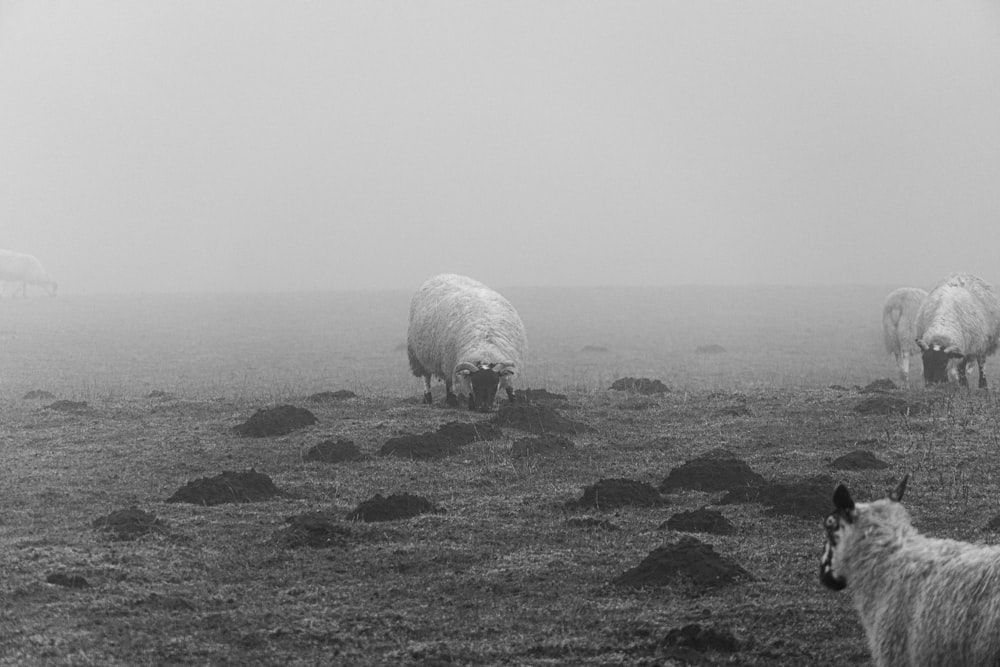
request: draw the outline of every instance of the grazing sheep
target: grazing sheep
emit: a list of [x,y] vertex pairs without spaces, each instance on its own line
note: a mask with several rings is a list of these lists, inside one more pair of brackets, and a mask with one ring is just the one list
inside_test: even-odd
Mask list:
[[1000,335],[1000,302],[989,284],[974,276],[966,274],[954,274],[938,285],[928,294],[918,312],[915,325],[916,341],[922,352],[924,380],[926,384],[946,382],[949,376],[949,362],[955,359],[960,360],[956,367],[961,386],[968,386],[966,366],[975,360],[979,369],[979,388],[987,388],[987,382],[983,367],[987,356],[996,352]]
[[825,519],[827,541],[821,564],[821,582],[836,591],[849,586],[867,638],[876,667],[924,667],[950,665],[969,667],[995,667],[1000,664],[1000,546],[989,546],[923,536],[913,527],[906,509],[900,503],[907,480],[906,476],[889,498],[867,503],[855,503],[843,483],[837,486],[833,497],[836,510]]
[[916,315],[927,294],[925,290],[918,288],[898,288],[890,293],[884,302],[882,323],[886,350],[894,356],[902,382],[907,383],[909,378],[909,368],[910,354],[918,349],[914,341]]
[[523,323],[513,306],[501,295],[479,282],[467,277],[451,274],[441,274],[429,279],[418,289],[411,302],[407,346],[410,365],[414,375],[423,378],[425,387],[424,402],[431,404],[430,382],[432,374],[445,381],[447,405],[458,406],[458,400],[452,389],[455,383],[468,391],[469,409],[491,410],[499,387],[505,388],[510,401],[515,400],[510,378],[522,369],[522,360],[526,347],[526,337]]
[[57,289],[57,283],[51,278],[37,258],[31,255],[7,250],[0,250],[0,281],[17,283],[12,296],[16,297],[19,292],[26,297],[27,284],[37,285],[44,288],[51,296],[55,296]]

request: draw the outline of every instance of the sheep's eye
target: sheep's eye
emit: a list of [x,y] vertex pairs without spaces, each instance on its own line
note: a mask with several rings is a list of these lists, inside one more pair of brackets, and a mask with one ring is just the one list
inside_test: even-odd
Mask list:
[[839,524],[836,518],[832,514],[826,518],[825,523],[825,528],[832,530],[837,528]]

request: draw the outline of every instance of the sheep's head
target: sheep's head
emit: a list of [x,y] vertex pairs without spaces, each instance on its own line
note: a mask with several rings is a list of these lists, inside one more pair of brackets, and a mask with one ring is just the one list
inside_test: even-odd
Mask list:
[[944,347],[937,343],[929,344],[918,338],[916,342],[922,353],[923,371],[925,384],[944,383],[949,381],[949,363],[954,359],[960,359],[964,356],[958,346],[952,345]]
[[467,362],[461,362],[456,367],[454,374],[468,380],[470,387],[468,402],[469,409],[487,412],[492,409],[502,378],[514,374],[515,370],[513,366],[497,362],[489,363],[480,361],[474,364]]
[[868,503],[856,504],[844,484],[838,484],[833,497],[835,511],[826,517],[824,524],[826,535],[826,542],[820,568],[820,579],[822,584],[835,591],[843,590],[848,584],[844,568],[845,554],[849,546],[859,534],[863,534],[867,529],[869,513],[879,513],[887,503],[898,503],[902,498],[908,479],[907,474],[889,496],[888,501],[884,500]]

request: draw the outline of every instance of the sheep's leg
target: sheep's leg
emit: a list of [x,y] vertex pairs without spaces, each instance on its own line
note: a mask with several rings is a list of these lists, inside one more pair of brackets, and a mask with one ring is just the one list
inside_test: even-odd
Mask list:
[[984,372],[984,367],[985,359],[977,358],[977,362],[979,371],[979,382],[978,387],[981,389],[987,389],[987,379]]
[[899,368],[901,381],[904,383],[908,383],[909,367],[909,351],[904,351],[895,354],[896,360]]
[[428,405],[432,405],[431,382],[431,377],[432,376],[428,375],[423,376],[425,392],[424,391],[423,402]]
[[959,361],[957,371],[958,371],[959,381],[960,386],[966,387],[968,386],[967,371],[967,363],[964,358]]
[[453,393],[453,385],[451,380],[446,380],[446,404],[451,407],[459,407],[458,397]]
[[508,399],[510,403],[515,403],[515,392],[510,386],[506,386],[505,389]]

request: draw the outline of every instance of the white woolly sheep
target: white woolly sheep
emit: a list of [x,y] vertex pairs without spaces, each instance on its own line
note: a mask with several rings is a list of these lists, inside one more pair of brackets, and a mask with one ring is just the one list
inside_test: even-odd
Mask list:
[[17,283],[12,296],[16,297],[19,292],[26,297],[27,284],[37,285],[44,288],[50,295],[55,296],[57,289],[57,283],[51,278],[37,258],[31,255],[8,250],[0,250],[0,281]]
[[904,288],[893,290],[887,297],[883,306],[882,320],[884,341],[887,352],[894,356],[902,382],[907,383],[909,378],[909,370],[910,354],[919,350],[915,343],[915,322],[917,313],[927,294],[925,290],[918,288]]
[[453,407],[459,404],[453,388],[456,384],[468,392],[469,409],[491,410],[499,387],[504,387],[510,401],[515,400],[510,378],[522,369],[523,356],[526,349],[526,335],[522,321],[514,307],[501,295],[479,282],[467,277],[453,274],[441,274],[427,280],[418,290],[411,301],[407,349],[413,375],[424,378],[424,403],[432,403],[430,385],[432,375],[444,380],[446,388],[446,402]]
[[958,360],[957,371],[960,384],[967,387],[966,367],[974,361],[979,365],[979,388],[987,388],[987,382],[983,367],[987,357],[995,352],[1000,341],[1000,302],[989,284],[974,276],[966,274],[954,274],[938,285],[928,294],[918,312],[915,324],[916,341],[922,352],[924,380],[926,384],[946,382],[949,374],[948,367],[951,360]]
[[905,508],[900,503],[907,482],[906,476],[889,498],[867,503],[855,503],[843,483],[837,486],[833,497],[836,510],[825,519],[827,541],[821,564],[821,583],[834,590],[851,589],[855,606],[865,631],[874,663],[878,667],[924,667],[950,665],[969,667],[995,667],[1000,664],[1000,546],[978,545],[947,539],[925,537],[915,529]]

